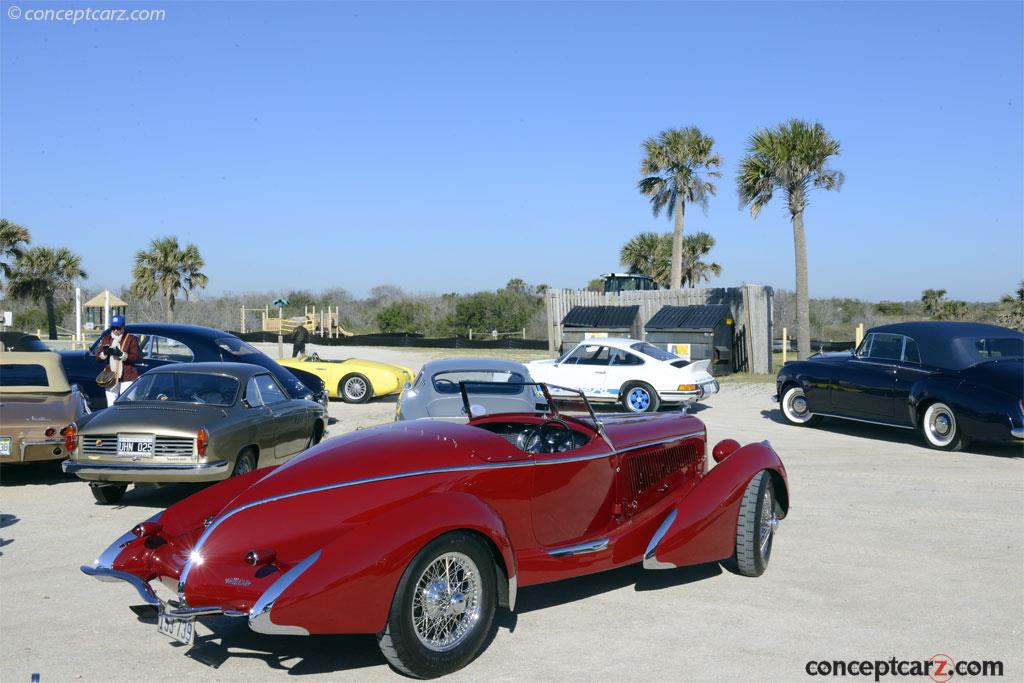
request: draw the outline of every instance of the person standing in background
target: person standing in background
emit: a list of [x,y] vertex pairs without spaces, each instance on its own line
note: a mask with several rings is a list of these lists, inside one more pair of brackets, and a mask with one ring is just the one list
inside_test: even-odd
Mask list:
[[305,328],[304,323],[300,323],[295,329],[292,336],[291,341],[293,345],[293,358],[301,355],[305,355],[306,343],[309,337],[308,330]]
[[98,363],[108,363],[111,371],[117,379],[114,385],[105,390],[108,408],[140,375],[134,365],[141,359],[141,355],[138,341],[136,337],[125,330],[125,320],[123,315],[112,315],[110,331],[101,339],[99,350],[96,356]]

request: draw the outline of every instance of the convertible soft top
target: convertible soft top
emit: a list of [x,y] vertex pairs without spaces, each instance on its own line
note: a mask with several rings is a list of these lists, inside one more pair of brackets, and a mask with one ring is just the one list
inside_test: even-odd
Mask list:
[[1024,333],[995,325],[967,322],[923,321],[890,324],[872,328],[868,333],[888,333],[904,335],[913,339],[918,345],[923,365],[957,370],[972,366],[979,362],[977,352],[972,341],[979,338],[1018,339],[1024,341]]

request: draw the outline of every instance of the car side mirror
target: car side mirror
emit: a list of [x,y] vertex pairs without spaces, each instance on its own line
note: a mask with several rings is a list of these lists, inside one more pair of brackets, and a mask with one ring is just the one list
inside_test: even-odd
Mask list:
[[410,381],[405,381],[403,384],[403,389],[406,390],[411,389],[412,385]]
[[251,408],[253,407],[249,401],[245,398],[241,398],[241,404],[246,408]]

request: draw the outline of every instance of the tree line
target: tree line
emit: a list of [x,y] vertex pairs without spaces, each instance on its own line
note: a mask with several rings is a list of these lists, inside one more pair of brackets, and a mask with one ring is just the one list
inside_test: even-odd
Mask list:
[[[74,291],[89,277],[82,265],[82,258],[65,247],[31,246],[31,233],[26,227],[5,219],[0,219],[0,269],[6,294],[15,301],[43,304],[49,339],[58,338],[58,320],[62,320],[70,309]],[[175,305],[179,295],[183,294],[187,302],[192,291],[206,287],[209,278],[202,271],[206,264],[195,244],[189,244],[181,247],[176,237],[153,239],[148,248],[136,251],[130,292],[141,301],[151,301],[159,296],[164,306],[164,319],[173,321]],[[23,309],[24,317],[32,319],[34,311]]]

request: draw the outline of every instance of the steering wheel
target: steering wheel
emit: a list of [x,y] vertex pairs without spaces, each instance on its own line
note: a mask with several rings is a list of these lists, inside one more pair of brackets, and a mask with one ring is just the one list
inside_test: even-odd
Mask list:
[[516,446],[525,452],[534,453],[552,453],[563,452],[573,449],[574,441],[572,429],[564,421],[557,419],[550,419],[539,425],[526,425],[516,438]]
[[[574,444],[573,431],[565,421],[556,418],[545,421],[540,427],[540,437],[544,443],[548,448],[546,452],[551,453],[560,452],[564,452],[572,449]],[[559,436],[559,432],[564,432],[564,438]]]

